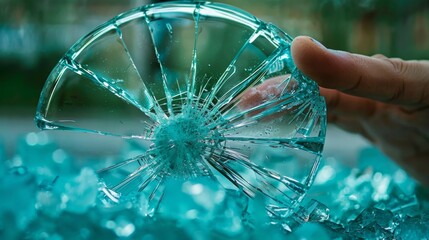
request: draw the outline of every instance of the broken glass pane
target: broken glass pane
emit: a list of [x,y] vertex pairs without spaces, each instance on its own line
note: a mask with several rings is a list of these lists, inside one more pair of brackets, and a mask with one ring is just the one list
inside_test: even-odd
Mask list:
[[299,72],[294,65],[290,52],[291,38],[272,24],[267,24],[240,10],[225,5],[213,3],[166,3],[141,7],[122,14],[103,24],[74,44],[50,74],[41,95],[36,116],[36,123],[42,129],[54,129],[89,132],[140,140],[145,150],[144,154],[122,161],[98,171],[104,185],[103,191],[109,201],[116,202],[123,196],[139,191],[148,198],[149,212],[156,211],[164,193],[166,182],[170,179],[191,179],[205,177],[217,180],[225,189],[239,189],[252,198],[257,195],[264,196],[269,214],[282,216],[290,214],[291,207],[301,200],[311,184],[318,166],[324,142],[326,121],[324,100],[319,94],[318,86]]

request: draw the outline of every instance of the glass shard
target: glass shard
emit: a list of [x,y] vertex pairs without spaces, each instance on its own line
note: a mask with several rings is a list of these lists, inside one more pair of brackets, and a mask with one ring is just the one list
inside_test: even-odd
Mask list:
[[141,140],[148,149],[142,154],[97,171],[104,183],[101,189],[111,201],[118,202],[120,198],[137,191],[147,198],[147,214],[157,211],[165,193],[167,183],[173,179],[184,181],[189,179],[206,178],[218,181],[224,189],[240,190],[250,197],[261,196],[270,214],[285,216],[290,214],[290,209],[303,198],[314,178],[319,162],[325,139],[326,113],[324,100],[319,94],[318,86],[299,72],[292,61],[290,51],[291,38],[273,25],[264,23],[247,13],[229,6],[215,3],[166,3],[140,7],[120,15],[102,25],[76,43],[60,61],[49,76],[41,95],[36,116],[36,124],[43,129],[62,129],[91,132]]

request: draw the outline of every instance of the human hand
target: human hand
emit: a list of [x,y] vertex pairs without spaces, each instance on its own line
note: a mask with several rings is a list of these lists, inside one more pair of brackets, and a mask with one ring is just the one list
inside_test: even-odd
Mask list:
[[332,122],[346,130],[361,134],[378,147],[424,185],[429,186],[429,61],[406,61],[395,58],[387,58],[382,55],[376,55],[371,57],[339,51],[329,50],[316,41],[308,37],[297,37],[292,44],[292,55],[296,65],[304,74],[314,80],[321,86],[320,91],[326,99],[328,111],[328,121]]

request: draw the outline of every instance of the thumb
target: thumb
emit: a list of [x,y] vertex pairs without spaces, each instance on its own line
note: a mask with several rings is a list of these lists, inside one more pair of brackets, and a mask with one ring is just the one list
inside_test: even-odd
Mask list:
[[404,61],[400,59],[394,59],[375,57],[371,57],[328,49],[316,41],[311,38],[302,36],[294,39],[292,46],[292,56],[297,67],[306,75],[317,82],[322,87],[334,89],[353,95],[372,99],[388,103],[396,103],[406,105],[425,105],[429,104],[429,61]]

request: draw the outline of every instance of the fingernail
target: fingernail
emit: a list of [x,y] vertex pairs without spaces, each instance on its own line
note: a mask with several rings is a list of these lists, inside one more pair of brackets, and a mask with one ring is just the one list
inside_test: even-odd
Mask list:
[[315,39],[311,37],[308,38],[316,44],[325,49],[326,49],[326,47],[318,41]]
[[315,39],[310,37],[309,37],[311,40],[312,41],[323,49],[325,49],[329,51],[331,53],[336,55],[341,56],[345,55],[345,52],[343,51],[331,49],[326,48],[325,46]]

